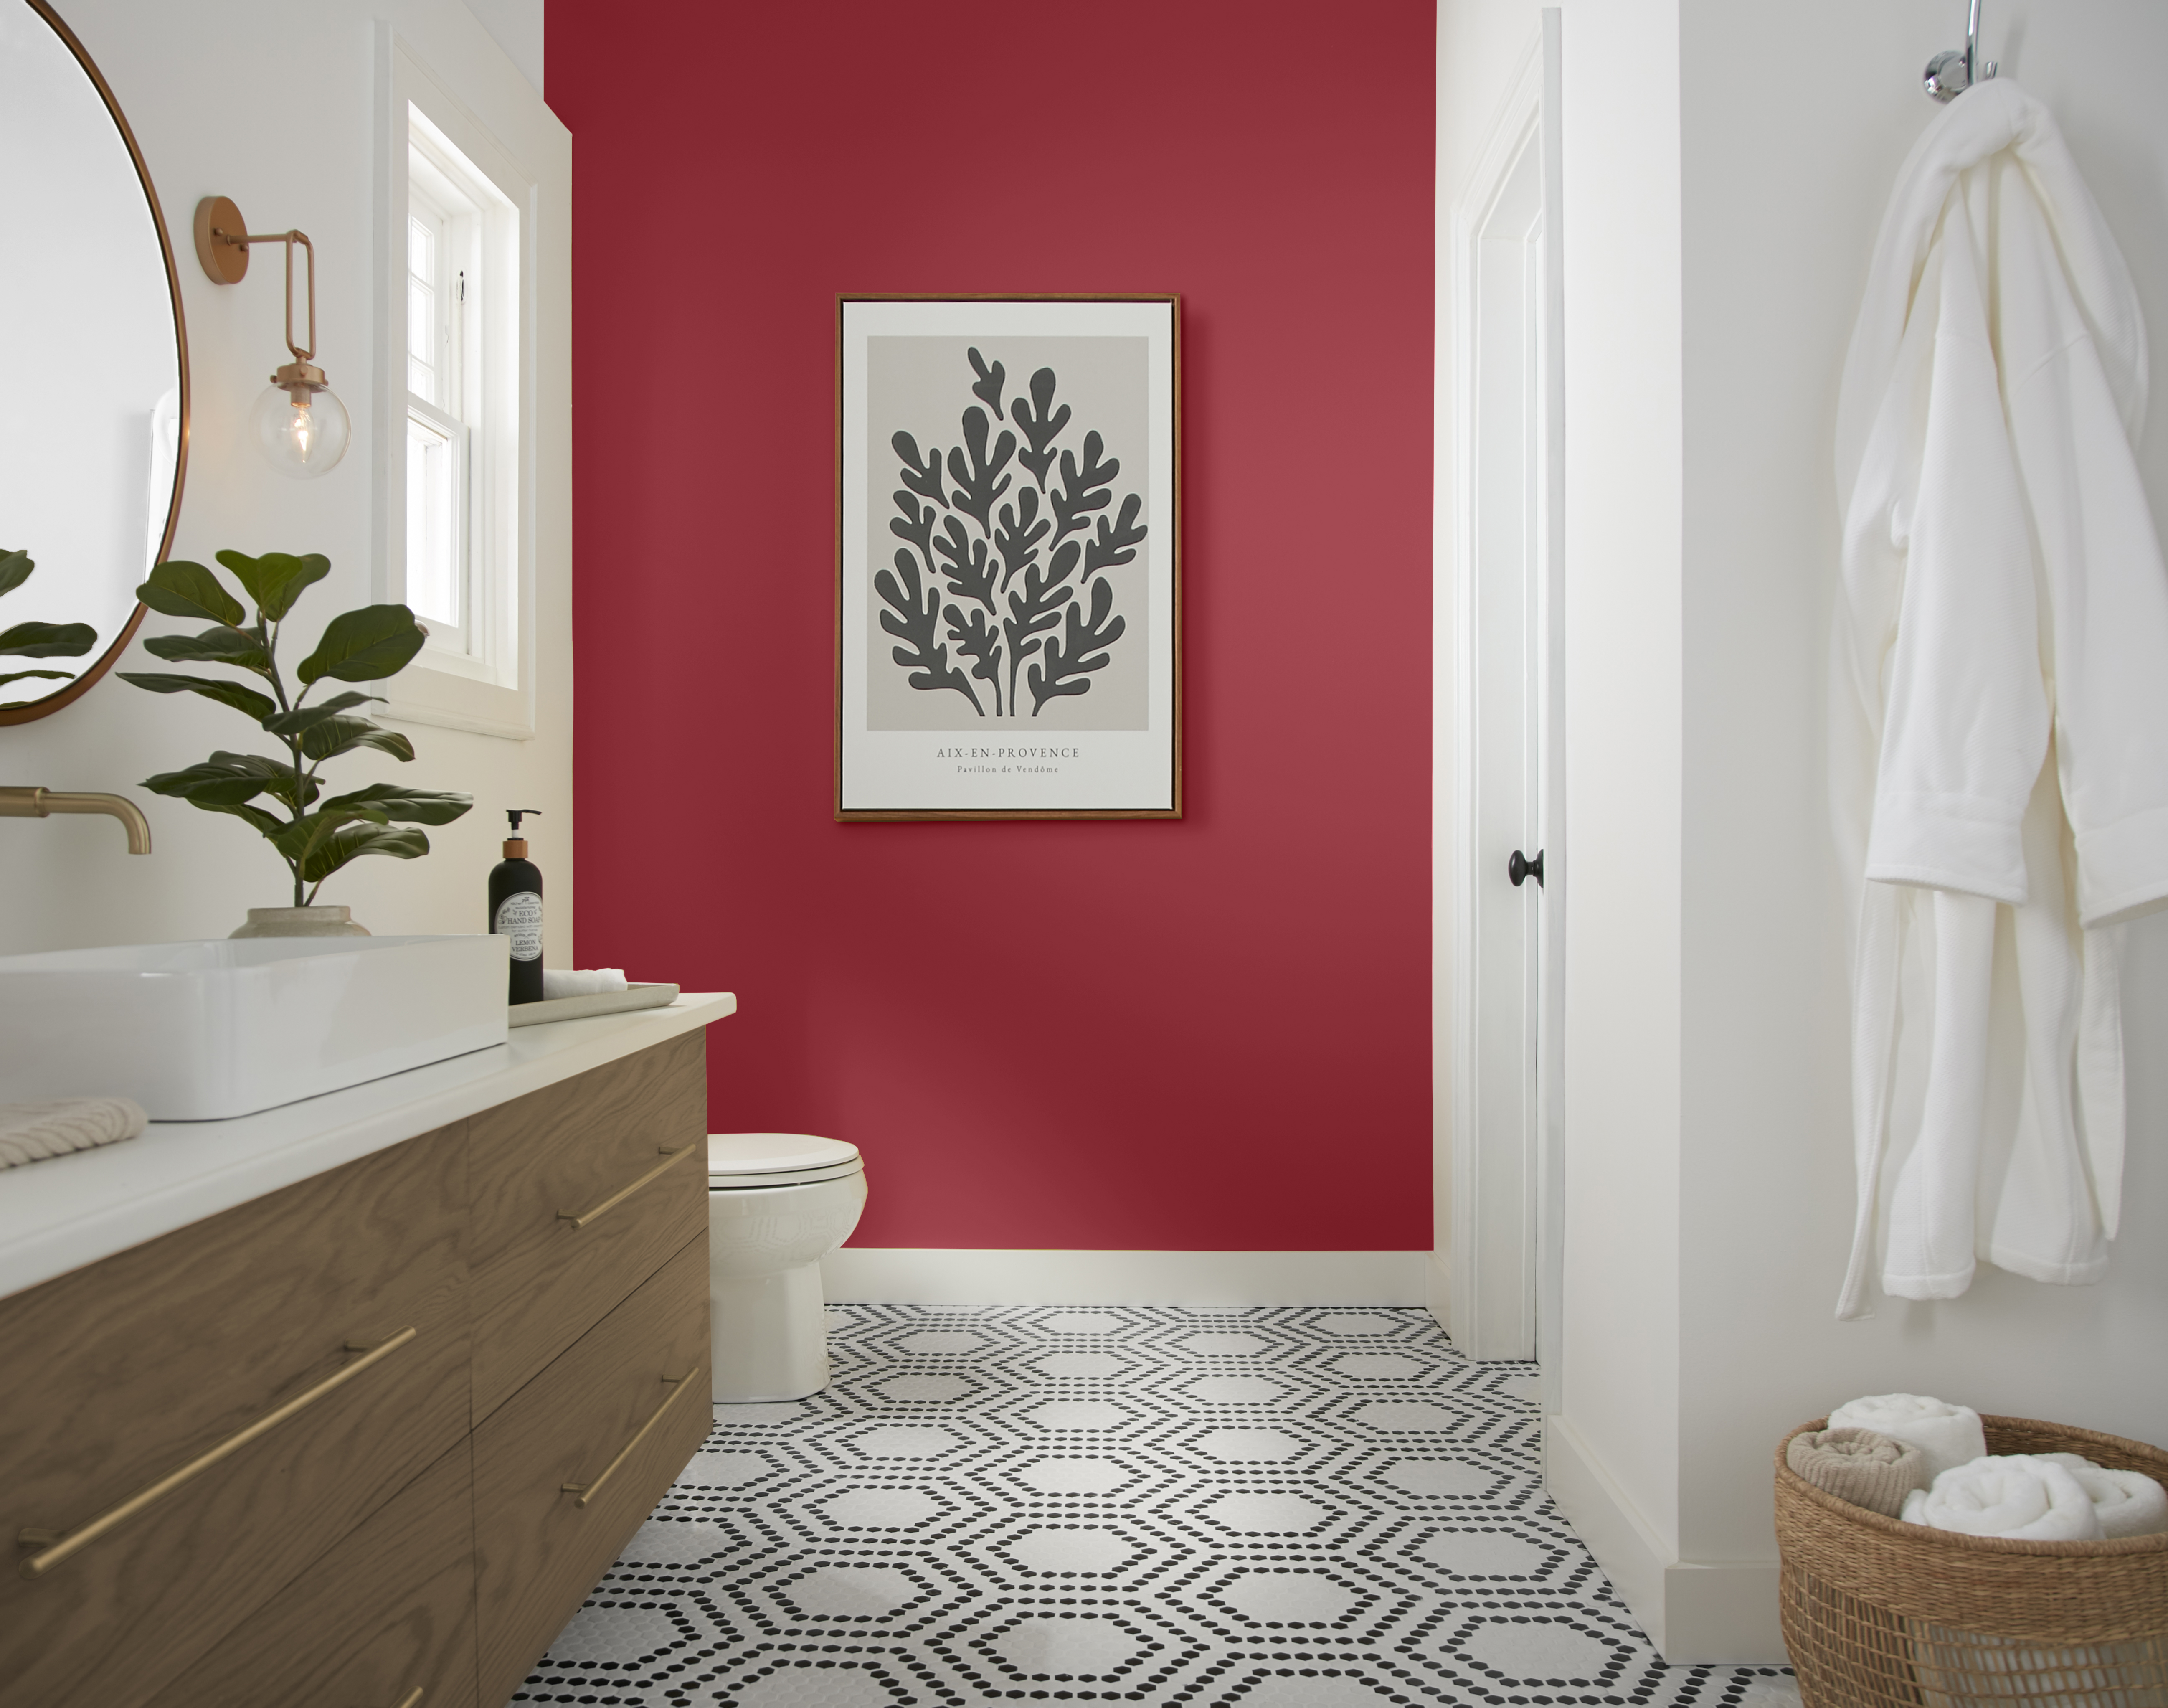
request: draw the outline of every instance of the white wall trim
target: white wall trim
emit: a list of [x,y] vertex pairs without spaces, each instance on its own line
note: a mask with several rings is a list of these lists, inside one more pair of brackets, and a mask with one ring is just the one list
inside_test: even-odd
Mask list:
[[1544,1419],[1544,1462],[1547,1489],[1659,1652],[1671,1664],[1789,1664],[1779,1626],[1777,1562],[1705,1562],[1678,1559],[1565,1416],[1554,1414]]
[[1565,693],[1566,675],[1565,523],[1566,473],[1563,68],[1563,9],[1554,5],[1542,10],[1544,77],[1540,124],[1547,259],[1544,306],[1548,366],[1545,404],[1547,487],[1544,695],[1547,716],[1544,820],[1548,866],[1544,901],[1541,1046],[1538,1089],[1537,1345],[1543,1407],[1547,1413],[1563,1410],[1564,1391],[1566,928],[1571,869],[1568,849]]
[[1425,1254],[1426,1306],[1442,1332],[1451,1337],[1451,1299],[1452,1272],[1448,1253],[1438,1250]]
[[939,1306],[1049,1305],[1306,1306],[1422,1306],[1428,1253],[1407,1251],[1299,1252],[1014,1250],[844,1248],[822,1262],[825,1295],[834,1301]]

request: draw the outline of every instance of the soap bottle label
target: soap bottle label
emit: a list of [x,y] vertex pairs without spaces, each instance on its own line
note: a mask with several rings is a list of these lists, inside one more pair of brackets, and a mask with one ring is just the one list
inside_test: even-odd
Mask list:
[[542,897],[534,891],[518,891],[503,898],[497,908],[492,933],[510,937],[510,955],[514,960],[530,961],[539,960],[542,954]]

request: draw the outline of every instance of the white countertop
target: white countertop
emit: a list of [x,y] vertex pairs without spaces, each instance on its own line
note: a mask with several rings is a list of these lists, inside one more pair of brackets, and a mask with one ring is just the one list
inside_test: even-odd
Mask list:
[[218,1121],[153,1123],[138,1139],[0,1171],[0,1298],[332,1168],[712,1024],[736,1012],[734,994],[683,994],[669,1006],[514,1029],[507,1043],[247,1116]]

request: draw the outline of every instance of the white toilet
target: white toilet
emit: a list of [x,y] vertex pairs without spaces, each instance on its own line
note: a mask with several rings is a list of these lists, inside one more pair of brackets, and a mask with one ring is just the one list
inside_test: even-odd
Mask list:
[[850,1237],[868,1195],[862,1159],[854,1146],[806,1134],[709,1134],[709,1138],[713,1400],[720,1402],[794,1400],[820,1391],[830,1381],[820,1260]]

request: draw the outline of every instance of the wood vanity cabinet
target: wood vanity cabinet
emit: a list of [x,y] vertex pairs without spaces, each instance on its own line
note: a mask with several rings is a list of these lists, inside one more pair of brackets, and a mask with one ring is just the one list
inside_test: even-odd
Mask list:
[[0,1301],[0,1524],[23,1540],[0,1583],[0,1708],[497,1708],[509,1696],[704,1438],[709,1426],[704,1034],[695,1031],[319,1175]]

